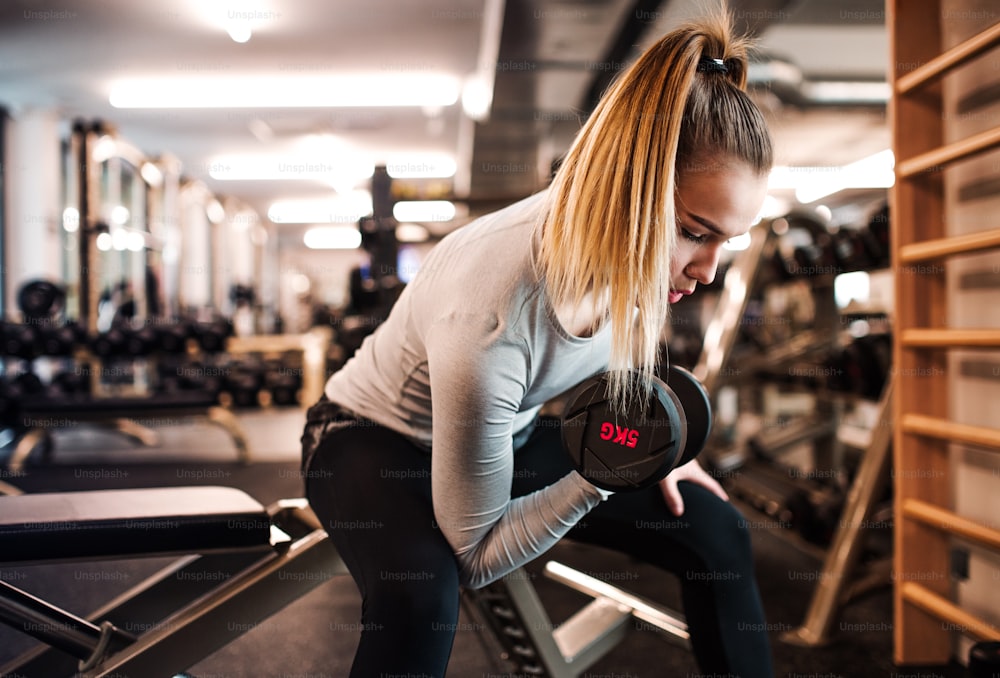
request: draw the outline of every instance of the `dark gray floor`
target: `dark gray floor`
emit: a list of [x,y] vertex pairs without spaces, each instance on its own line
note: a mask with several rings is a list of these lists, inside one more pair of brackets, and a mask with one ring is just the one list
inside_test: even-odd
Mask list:
[[[788,678],[851,678],[855,677],[952,678],[966,675],[960,666],[895,668],[891,662],[891,592],[887,587],[849,605],[838,620],[835,642],[824,648],[798,648],[779,641],[780,634],[799,625],[806,611],[820,563],[766,530],[754,530],[757,571],[774,648],[776,676]],[[355,629],[361,603],[350,579],[340,578],[328,582],[189,670],[197,678],[330,678],[346,675],[357,636]],[[53,466],[30,468],[27,474],[3,479],[29,492],[195,484],[223,484],[242,488],[263,503],[301,493],[295,462],[265,462],[241,466],[230,462],[114,463],[87,464],[80,454],[59,455]],[[62,564],[0,569],[0,578],[82,614],[131,586],[164,564],[161,558],[84,564]],[[690,654],[666,642],[659,633],[639,628],[583,675],[589,678],[694,677],[700,674]],[[615,553],[564,543],[550,551],[550,558],[614,581],[634,592],[678,608],[677,583],[642,563],[632,562]],[[473,618],[463,611],[448,678],[496,678],[513,675],[485,642]],[[554,623],[560,622],[586,602],[586,598],[538,575],[533,582]],[[0,625],[0,665],[33,644],[27,637]],[[542,561],[527,568],[537,574]]]

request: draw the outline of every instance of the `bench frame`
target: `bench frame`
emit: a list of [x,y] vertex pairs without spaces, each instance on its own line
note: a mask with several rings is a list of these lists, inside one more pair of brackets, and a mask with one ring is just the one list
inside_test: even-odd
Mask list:
[[[82,678],[109,678],[122,675],[169,676],[182,673],[332,577],[347,574],[346,566],[304,498],[281,500],[265,508],[271,523],[270,544],[183,556],[82,619],[0,581],[0,621],[20,630],[43,627],[48,633],[30,633],[44,643],[0,667],[0,675],[11,674],[23,678],[75,676]],[[623,639],[632,621],[639,621],[683,647],[690,647],[684,618],[663,607],[560,564],[549,561],[543,574],[594,599],[559,627],[553,626],[524,568],[481,590],[463,590],[465,608],[493,632],[489,646],[526,675],[575,678]],[[217,584],[219,571],[232,574]]]

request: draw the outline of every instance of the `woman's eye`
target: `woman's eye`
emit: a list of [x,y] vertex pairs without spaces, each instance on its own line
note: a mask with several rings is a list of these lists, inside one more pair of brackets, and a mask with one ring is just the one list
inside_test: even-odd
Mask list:
[[682,228],[681,230],[684,237],[689,240],[696,243],[703,243],[707,239],[707,235],[702,235],[696,234],[692,232],[685,228]]

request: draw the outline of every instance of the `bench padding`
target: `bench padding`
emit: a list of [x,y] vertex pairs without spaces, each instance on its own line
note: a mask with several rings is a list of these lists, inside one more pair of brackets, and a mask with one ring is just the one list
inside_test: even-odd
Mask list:
[[236,488],[213,486],[196,486],[30,494],[0,497],[0,562],[15,562],[82,559],[172,553],[194,553],[268,545],[270,537],[270,520],[265,508],[250,496]]

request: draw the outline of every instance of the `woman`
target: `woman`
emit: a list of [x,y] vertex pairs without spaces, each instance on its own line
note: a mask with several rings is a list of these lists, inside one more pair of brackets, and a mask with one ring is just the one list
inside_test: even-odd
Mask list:
[[722,488],[693,460],[647,491],[611,494],[593,486],[571,468],[561,448],[558,428],[534,425],[541,405],[599,371],[611,370],[614,402],[622,404],[654,374],[670,304],[713,280],[722,243],[747,231],[763,203],[773,152],[764,119],[745,93],[746,43],[733,36],[730,18],[721,16],[673,31],[644,53],[611,87],[577,137],[549,189],[457,230],[433,249],[384,322],[326,386],[324,400],[311,409],[302,442],[307,496],[354,577],[363,598],[362,633],[351,676],[444,675],[458,618],[460,586],[484,586],[539,556],[563,537],[616,549],[679,575],[694,652],[701,669],[713,675],[771,676],[770,650],[753,573],[749,534]]

